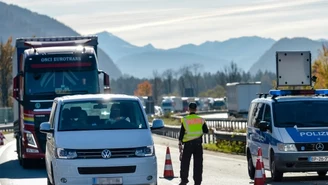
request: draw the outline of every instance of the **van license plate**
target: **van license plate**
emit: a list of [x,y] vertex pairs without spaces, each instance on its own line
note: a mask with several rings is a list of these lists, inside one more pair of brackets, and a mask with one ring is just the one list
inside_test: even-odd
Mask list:
[[123,181],[122,177],[115,177],[109,178],[105,178],[101,177],[103,178],[93,178],[93,185],[123,185]]
[[312,156],[314,157],[310,157],[309,160],[311,162],[328,162],[328,156]]

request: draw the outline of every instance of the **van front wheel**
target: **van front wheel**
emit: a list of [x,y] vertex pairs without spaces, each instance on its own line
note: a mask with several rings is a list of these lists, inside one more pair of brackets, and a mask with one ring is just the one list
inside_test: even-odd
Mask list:
[[247,155],[248,165],[248,173],[251,180],[255,179],[254,178],[255,172],[255,168],[252,161],[252,157],[249,155]]
[[274,159],[274,155],[272,155],[271,158],[271,164],[270,168],[271,174],[271,178],[274,180],[272,181],[279,182],[282,180],[283,176],[283,172],[278,171],[276,168],[276,164]]

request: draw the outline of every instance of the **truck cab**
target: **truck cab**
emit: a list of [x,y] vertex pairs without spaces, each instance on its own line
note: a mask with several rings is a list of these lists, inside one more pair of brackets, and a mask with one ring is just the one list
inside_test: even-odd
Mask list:
[[[44,159],[46,135],[39,132],[39,128],[41,123],[49,120],[49,116],[54,98],[61,96],[79,94],[95,94],[110,90],[108,74],[98,69],[97,49],[97,37],[74,37],[52,38],[21,38],[16,40],[16,47],[13,65],[13,98],[17,101],[14,101],[14,128],[18,158],[22,167],[29,167],[34,159]],[[104,83],[100,83],[100,74],[104,75],[103,79]]]

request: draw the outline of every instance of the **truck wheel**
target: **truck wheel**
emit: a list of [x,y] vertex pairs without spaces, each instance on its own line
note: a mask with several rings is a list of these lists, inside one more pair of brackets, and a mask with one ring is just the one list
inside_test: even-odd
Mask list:
[[271,164],[270,162],[271,166],[270,164],[271,178],[274,180],[272,181],[278,182],[282,181],[283,176],[283,172],[278,171],[276,168],[276,164],[274,158],[274,154],[272,153],[270,158],[271,160]]
[[326,176],[327,172],[328,171],[318,171],[317,173],[320,178],[324,178]]
[[247,154],[248,168],[248,173],[251,180],[255,179],[254,178],[255,172],[255,168],[253,164],[251,154],[250,155],[248,151],[247,153],[249,154]]
[[21,137],[19,137],[18,146],[17,150],[18,152],[18,157],[19,163],[22,167],[22,150],[21,141]]
[[31,168],[33,163],[32,163],[31,159],[26,159],[22,158],[21,163],[23,164],[21,164],[24,169],[28,169]]

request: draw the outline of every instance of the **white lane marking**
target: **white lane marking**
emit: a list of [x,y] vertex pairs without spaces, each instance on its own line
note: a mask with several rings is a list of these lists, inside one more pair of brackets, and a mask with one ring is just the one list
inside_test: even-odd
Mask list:
[[15,144],[15,140],[14,140],[10,142],[0,148],[0,159],[5,150],[11,146],[11,145]]

